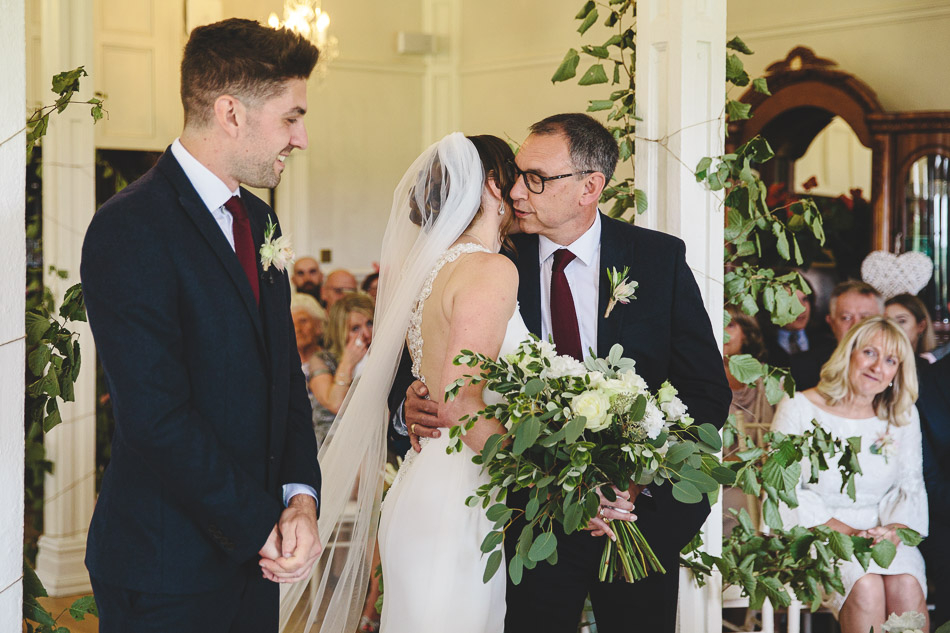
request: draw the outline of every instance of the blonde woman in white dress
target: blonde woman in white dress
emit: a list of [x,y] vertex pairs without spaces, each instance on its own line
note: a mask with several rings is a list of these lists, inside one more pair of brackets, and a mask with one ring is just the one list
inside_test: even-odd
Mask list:
[[841,572],[845,593],[829,595],[826,603],[837,615],[843,633],[868,633],[872,626],[877,632],[890,613],[913,611],[927,615],[925,563],[918,549],[901,544],[896,529],[908,526],[926,536],[928,528],[927,498],[923,480],[920,421],[915,405],[917,390],[915,356],[906,335],[896,323],[884,317],[871,317],[854,327],[839,344],[829,361],[823,366],[819,385],[780,403],[771,428],[786,434],[800,434],[812,428],[813,419],[838,439],[860,436],[862,441],[859,457],[862,473],[855,478],[856,500],[852,501],[841,489],[841,475],[835,468],[821,473],[818,483],[807,483],[811,468],[804,464],[797,492],[799,507],[793,510],[782,504],[781,512],[786,528],[798,524],[809,528],[822,523],[843,534],[867,537],[877,542],[888,538],[898,547],[896,557],[886,570],[872,561],[866,573],[856,560],[842,562]]

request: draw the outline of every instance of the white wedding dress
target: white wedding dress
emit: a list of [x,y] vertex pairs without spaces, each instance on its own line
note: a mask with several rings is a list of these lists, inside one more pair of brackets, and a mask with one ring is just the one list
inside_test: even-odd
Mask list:
[[[480,545],[492,526],[481,506],[469,508],[464,501],[489,479],[479,465],[472,463],[473,451],[463,444],[461,453],[446,454],[449,434],[444,431],[440,438],[425,440],[422,452],[410,451],[384,501],[378,535],[383,572],[384,601],[380,629],[382,633],[500,633],[504,629],[506,572],[504,563],[487,584],[482,581],[487,555],[481,554]],[[432,289],[432,283],[444,265],[467,253],[488,251],[477,244],[463,243],[452,248],[442,255],[426,280],[412,313],[407,337],[415,377],[424,382],[420,369],[425,346],[421,336],[422,308]],[[529,334],[517,308],[508,323],[500,355],[512,353]],[[498,403],[501,397],[487,390],[484,395],[486,403]]]

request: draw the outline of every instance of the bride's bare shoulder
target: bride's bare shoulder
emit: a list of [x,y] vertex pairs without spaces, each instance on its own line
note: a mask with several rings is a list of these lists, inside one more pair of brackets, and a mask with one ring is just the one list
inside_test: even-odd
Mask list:
[[516,299],[518,287],[518,271],[513,262],[503,255],[494,253],[477,252],[468,254],[460,258],[447,286],[450,301],[454,303],[462,296],[466,302],[479,302],[490,298],[500,300],[504,303],[512,302]]

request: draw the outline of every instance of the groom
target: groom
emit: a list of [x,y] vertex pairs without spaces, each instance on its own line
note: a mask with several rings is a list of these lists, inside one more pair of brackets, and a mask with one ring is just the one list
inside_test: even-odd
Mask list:
[[292,582],[306,576],[321,550],[316,521],[320,475],[308,399],[294,339],[287,274],[281,266],[265,271],[259,254],[267,223],[277,222],[268,206],[239,185],[276,187],[290,151],[308,146],[302,118],[306,111],[306,81],[317,60],[318,50],[297,34],[266,28],[253,21],[233,19],[194,29],[186,46],[181,68],[181,93],[185,114],[185,129],[149,172],[108,201],[91,221],[83,247],[81,273],[90,324],[114,405],[116,424],[111,457],[89,530],[86,560],[100,614],[100,632],[277,632],[279,582]]
[[[516,251],[511,255],[520,272],[519,306],[528,329],[545,339],[552,334],[559,352],[578,356],[590,349],[605,358],[613,344],[620,343],[652,390],[670,380],[695,419],[722,427],[731,399],[720,353],[697,286],[686,261],[684,242],[674,237],[614,220],[598,212],[598,200],[619,158],[616,141],[601,124],[587,114],[560,114],[535,123],[516,157],[516,168],[521,176],[510,193],[523,234],[512,236]],[[651,575],[635,584],[598,582],[596,573],[605,542],[593,535],[609,529],[599,518],[592,521],[591,531],[558,536],[559,552],[557,565],[542,563],[524,573],[521,585],[507,584],[506,631],[575,632],[586,596],[590,595],[599,632],[606,633],[635,630],[673,633],[675,629],[679,551],[695,536],[709,512],[708,504],[681,504],[672,497],[670,486],[650,486],[637,498],[638,488],[632,489],[638,525],[668,573]],[[409,387],[404,420],[420,436],[436,436],[435,403],[415,397],[423,387],[418,382]],[[629,279],[637,281],[636,300],[618,306],[605,318],[610,288],[606,270],[630,268]],[[602,517],[629,520],[629,502],[602,502]],[[507,538],[506,547],[510,558],[518,538]]]

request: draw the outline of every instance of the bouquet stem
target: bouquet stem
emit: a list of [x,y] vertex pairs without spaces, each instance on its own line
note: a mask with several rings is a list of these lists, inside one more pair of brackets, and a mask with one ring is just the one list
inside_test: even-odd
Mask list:
[[616,576],[621,575],[626,582],[633,582],[643,579],[652,571],[666,573],[666,571],[641,533],[635,522],[621,521],[614,521],[611,526],[617,538],[616,543],[608,538],[604,550],[599,570],[599,581],[613,581]]

